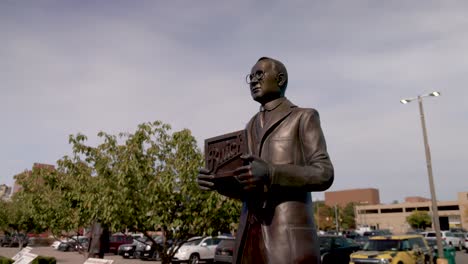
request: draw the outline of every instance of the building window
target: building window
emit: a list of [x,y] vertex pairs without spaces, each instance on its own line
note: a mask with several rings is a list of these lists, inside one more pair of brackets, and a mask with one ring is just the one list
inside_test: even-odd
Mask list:
[[447,206],[438,206],[438,210],[441,211],[446,211],[459,210],[459,206],[457,205],[451,205]]
[[362,214],[376,214],[378,213],[378,209],[370,209],[368,210],[360,210],[359,213]]
[[403,212],[403,208],[389,208],[385,209],[380,209],[380,210],[382,214],[385,213],[399,213]]
[[416,208],[410,207],[411,208],[406,208],[405,211],[408,212],[412,212],[416,210]]

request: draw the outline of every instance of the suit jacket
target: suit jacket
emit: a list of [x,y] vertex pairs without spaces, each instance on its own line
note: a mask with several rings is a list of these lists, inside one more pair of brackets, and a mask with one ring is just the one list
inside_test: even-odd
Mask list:
[[[270,111],[263,127],[261,127],[258,113],[247,124],[248,145],[250,152],[260,157],[271,165],[270,182],[259,195],[254,197],[236,193],[223,193],[226,195],[242,199],[243,203],[236,240],[236,246],[233,263],[256,263],[260,262],[272,264],[307,263],[320,263],[319,245],[314,220],[312,201],[309,192],[326,190],[331,186],[334,176],[334,170],[328,154],[317,111],[313,109],[299,108],[285,98],[279,98],[283,101],[274,110]],[[257,254],[262,255],[259,262]]]

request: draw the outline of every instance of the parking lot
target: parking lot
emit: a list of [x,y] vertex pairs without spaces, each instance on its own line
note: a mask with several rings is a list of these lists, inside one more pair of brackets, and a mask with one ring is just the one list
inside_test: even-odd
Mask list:
[[[34,247],[31,253],[39,255],[48,256],[52,256],[56,258],[58,264],[77,264],[85,262],[85,257],[76,252],[62,252],[54,249],[50,247]],[[134,259],[124,259],[120,256],[109,254],[105,256],[105,259],[109,259],[114,260],[113,264],[143,264],[141,263],[149,264],[151,263],[158,264],[162,263],[158,261],[145,261]],[[8,248],[0,247],[0,256],[12,257],[18,252],[18,248]],[[458,264],[468,264],[468,254],[464,251],[457,251],[456,262]]]
[[[86,259],[83,255],[81,255],[77,252],[64,252],[56,250],[51,247],[33,247],[31,253],[44,256],[52,256],[56,258],[58,264],[75,264],[84,263]],[[152,263],[157,264],[162,263],[158,261],[145,261],[137,259],[125,259],[120,256],[111,254],[107,254],[104,259],[109,259],[114,260],[113,264],[143,264],[141,263],[150,264]],[[14,248],[0,247],[0,256],[8,257],[12,257],[18,252],[19,248]]]

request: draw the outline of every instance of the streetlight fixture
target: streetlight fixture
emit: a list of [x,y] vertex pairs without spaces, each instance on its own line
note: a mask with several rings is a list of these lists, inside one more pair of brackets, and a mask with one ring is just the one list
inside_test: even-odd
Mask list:
[[428,94],[423,95],[419,95],[414,98],[408,98],[400,100],[401,104],[406,104],[414,100],[418,100],[420,115],[422,129],[425,149],[426,162],[427,166],[428,176],[431,196],[432,206],[432,213],[437,242],[438,254],[439,258],[443,258],[444,254],[442,246],[440,228],[439,216],[438,212],[436,195],[435,190],[433,176],[431,158],[427,135],[422,100],[422,98],[431,96],[434,97],[440,96],[440,92],[433,92]]

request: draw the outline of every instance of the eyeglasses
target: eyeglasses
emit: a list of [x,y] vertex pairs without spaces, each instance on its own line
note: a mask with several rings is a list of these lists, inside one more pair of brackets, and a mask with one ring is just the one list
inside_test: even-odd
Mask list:
[[246,83],[248,84],[252,83],[253,79],[256,78],[257,82],[263,80],[263,79],[265,75],[266,74],[262,71],[258,71],[253,74],[247,74],[246,79]]

